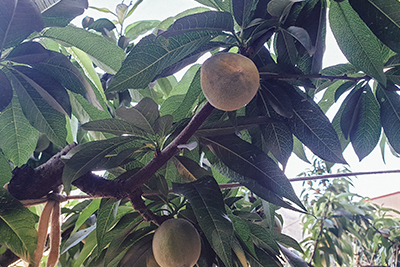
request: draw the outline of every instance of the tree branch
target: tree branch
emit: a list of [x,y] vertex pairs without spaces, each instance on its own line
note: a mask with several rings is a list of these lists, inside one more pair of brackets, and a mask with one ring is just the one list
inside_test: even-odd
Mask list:
[[314,79],[324,79],[332,81],[335,80],[345,80],[354,81],[356,82],[362,80],[369,80],[372,78],[366,75],[359,77],[350,77],[346,75],[336,76],[317,74],[312,74],[308,75],[302,74],[294,74],[266,72],[260,72],[261,79],[262,78],[270,79],[287,80],[293,80]]

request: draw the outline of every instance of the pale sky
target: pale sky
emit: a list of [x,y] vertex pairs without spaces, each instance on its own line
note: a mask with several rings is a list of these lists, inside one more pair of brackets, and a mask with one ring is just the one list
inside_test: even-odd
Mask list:
[[[193,0],[144,0],[129,19],[128,23],[124,26],[140,20],[163,20],[168,17],[173,16],[187,9],[199,6],[201,5]],[[392,174],[390,175],[375,175],[361,176],[358,178],[353,178],[354,189],[351,191],[362,195],[360,196],[374,197],[395,192],[400,191],[400,174]],[[350,144],[343,155],[349,164],[349,168],[354,172],[368,171],[389,170],[400,169],[400,159],[393,156],[387,146],[386,157],[386,166],[383,162],[379,146],[368,156],[360,163],[357,157],[352,149]],[[327,46],[324,61],[324,67],[346,62],[330,32],[328,32],[327,41]],[[294,155],[292,155],[288,163],[286,170],[286,175],[290,178],[294,177],[298,174],[311,166],[303,162]],[[116,5],[121,1],[99,0],[89,0],[89,4],[98,7],[106,7],[113,11]],[[83,15],[73,21],[80,26],[80,22],[84,16],[88,15],[95,18],[106,17],[112,20],[114,17],[92,9],[88,9]],[[302,182],[294,182],[293,185],[296,191],[300,194]],[[129,5],[129,0],[124,2]],[[311,153],[309,159],[312,160]]]

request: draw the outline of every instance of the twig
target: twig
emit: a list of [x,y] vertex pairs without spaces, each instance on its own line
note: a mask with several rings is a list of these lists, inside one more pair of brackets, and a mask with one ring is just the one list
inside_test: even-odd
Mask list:
[[358,77],[350,77],[346,75],[336,76],[329,75],[315,74],[308,74],[310,75],[302,74],[294,74],[266,72],[260,72],[261,79],[262,78],[270,78],[282,80],[293,80],[314,79],[324,79],[332,81],[335,80],[345,80],[354,81],[356,82],[362,80],[369,80],[372,78],[366,75]]
[[317,180],[322,179],[334,178],[341,177],[358,176],[376,174],[381,174],[396,173],[400,173],[400,170],[390,170],[386,171],[377,171],[363,172],[343,173],[333,174],[304,177],[290,178],[289,180],[290,182],[301,181]]

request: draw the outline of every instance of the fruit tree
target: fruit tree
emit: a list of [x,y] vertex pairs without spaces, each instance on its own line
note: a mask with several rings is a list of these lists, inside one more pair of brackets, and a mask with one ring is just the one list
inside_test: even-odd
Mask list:
[[[347,163],[342,153],[350,144],[361,161],[380,143],[382,150],[388,145],[395,155],[400,152],[400,98],[398,92],[400,65],[400,2],[392,0],[197,0],[200,7],[188,10],[164,21],[150,20],[127,23],[143,0],[117,4],[115,10],[98,7],[92,8],[114,15],[114,20],[85,17],[79,27],[69,23],[88,8],[88,0],[5,0],[0,2],[0,266],[6,266],[20,258],[33,266],[139,266],[164,266],[157,253],[168,262],[177,251],[165,244],[154,253],[156,230],[163,222],[183,220],[200,236],[200,254],[184,263],[191,265],[197,260],[197,266],[308,266],[301,256],[303,252],[296,240],[279,232],[280,220],[275,211],[279,207],[302,212],[306,210],[283,172],[292,153],[306,161],[305,148],[329,165]],[[339,46],[350,63],[322,68],[328,22]],[[331,121],[325,114],[332,106],[338,110]],[[178,81],[174,75],[184,69],[186,74]],[[201,56],[209,57],[202,67],[197,61]]]

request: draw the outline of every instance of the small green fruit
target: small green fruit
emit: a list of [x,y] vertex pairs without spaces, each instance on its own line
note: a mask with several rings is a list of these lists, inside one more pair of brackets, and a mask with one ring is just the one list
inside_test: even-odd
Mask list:
[[196,229],[189,221],[182,219],[170,219],[161,224],[159,228],[155,232],[152,243],[152,247],[155,260],[162,267],[190,267],[194,266],[200,257],[201,247],[201,239]]

